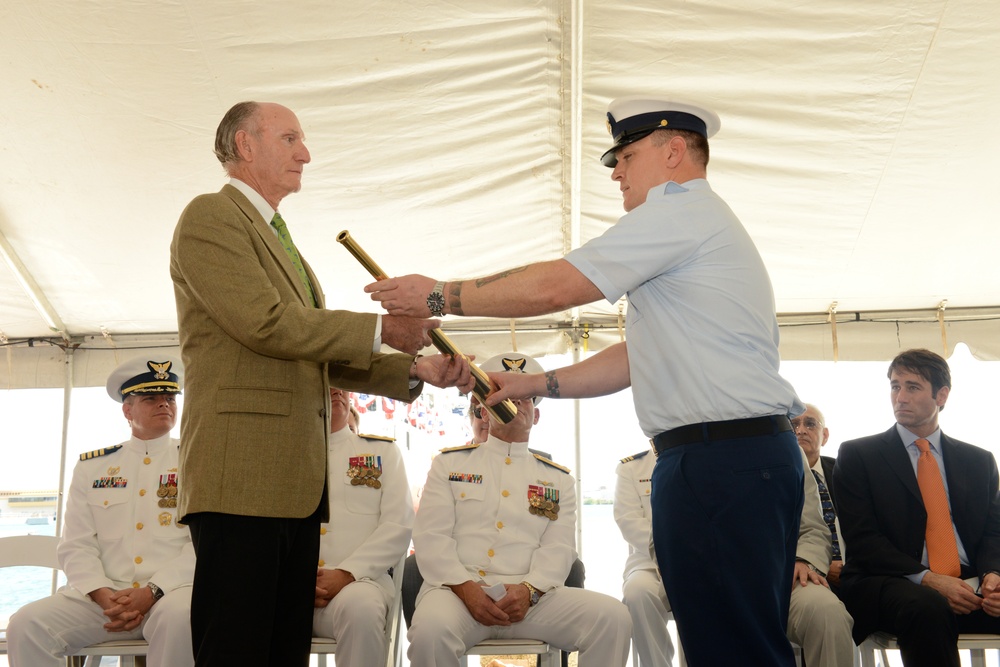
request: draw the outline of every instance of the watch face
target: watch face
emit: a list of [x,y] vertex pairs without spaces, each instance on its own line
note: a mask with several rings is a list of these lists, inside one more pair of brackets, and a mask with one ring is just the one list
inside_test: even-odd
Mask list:
[[437,315],[441,315],[444,307],[444,295],[439,292],[432,292],[427,298],[427,305],[432,314]]

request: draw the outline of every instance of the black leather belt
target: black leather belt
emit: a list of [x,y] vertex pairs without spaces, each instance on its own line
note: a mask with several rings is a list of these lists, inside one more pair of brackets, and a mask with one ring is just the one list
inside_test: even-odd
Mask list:
[[653,444],[657,455],[668,449],[692,443],[771,435],[793,430],[787,417],[781,414],[761,417],[713,422],[690,424],[663,432],[653,438]]

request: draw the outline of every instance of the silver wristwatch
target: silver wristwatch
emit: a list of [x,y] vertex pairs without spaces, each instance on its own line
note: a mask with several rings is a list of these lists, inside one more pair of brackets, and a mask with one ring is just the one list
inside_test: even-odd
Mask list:
[[165,594],[163,590],[151,581],[147,583],[147,586],[150,590],[153,596],[154,602],[162,598]]
[[439,317],[443,316],[443,312],[445,305],[445,300],[443,292],[445,281],[439,281],[435,284],[431,293],[427,296],[426,303],[429,310],[433,317]]

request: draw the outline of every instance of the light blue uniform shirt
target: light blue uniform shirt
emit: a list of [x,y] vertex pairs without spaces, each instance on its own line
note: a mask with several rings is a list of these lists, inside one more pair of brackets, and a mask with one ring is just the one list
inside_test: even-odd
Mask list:
[[[950,510],[950,493],[940,441],[942,431],[938,430],[925,438],[929,442],[931,453],[935,459],[939,468]],[[920,451],[915,442],[919,437],[897,423],[896,428],[909,456],[916,478]],[[929,569],[929,560],[925,541],[923,549],[921,563],[928,569],[914,575],[906,575],[906,578],[919,585]],[[958,553],[961,564],[968,566],[969,562],[968,557],[961,539],[952,520],[952,525],[955,535]],[[977,588],[978,584],[973,584],[973,588]]]
[[790,384],[779,375],[778,330],[771,282],[755,245],[731,209],[711,189],[706,179],[696,179],[680,185],[671,181],[650,190],[646,202],[625,215],[607,231],[564,257],[593,282],[611,304],[627,293],[629,304],[626,327],[631,382],[639,424],[648,437],[688,424],[772,415],[800,414],[804,409]]

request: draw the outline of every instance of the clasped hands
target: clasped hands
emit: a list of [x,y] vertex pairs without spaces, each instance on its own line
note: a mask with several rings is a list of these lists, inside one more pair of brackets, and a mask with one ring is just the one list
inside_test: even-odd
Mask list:
[[943,575],[928,571],[925,575],[921,583],[938,591],[948,602],[953,612],[962,615],[981,609],[990,616],[1000,617],[1000,575],[992,572],[987,574],[982,580],[980,588],[981,596],[976,594],[974,589],[965,581],[956,577]]
[[507,626],[522,621],[530,608],[530,601],[528,589],[520,584],[504,584],[506,595],[498,601],[491,599],[483,589],[482,583],[469,580],[461,584],[448,586],[460,598],[474,619],[485,626]]
[[117,590],[106,587],[90,592],[89,597],[104,609],[104,615],[110,619],[103,627],[110,632],[125,632],[133,630],[139,626],[154,603],[152,591],[144,586],[137,588],[128,588]]

